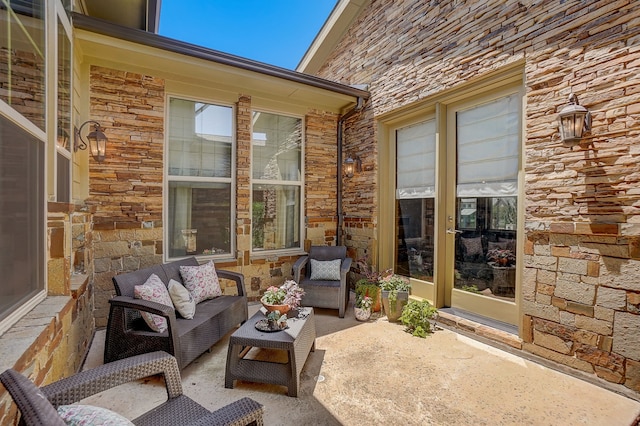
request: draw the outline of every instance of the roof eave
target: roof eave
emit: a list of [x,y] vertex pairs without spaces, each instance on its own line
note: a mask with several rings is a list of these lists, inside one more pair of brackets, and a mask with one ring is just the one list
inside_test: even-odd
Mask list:
[[114,24],[110,22],[76,13],[72,13],[74,27],[80,29],[175,53],[189,56],[241,69],[314,87],[357,98],[368,99],[370,95],[368,91],[299,72],[286,69],[199,46],[143,31]]
[[297,71],[305,73],[313,74],[317,73],[328,57],[347,31],[353,22],[360,14],[363,9],[371,3],[371,0],[340,0],[336,5],[304,55],[296,68]]

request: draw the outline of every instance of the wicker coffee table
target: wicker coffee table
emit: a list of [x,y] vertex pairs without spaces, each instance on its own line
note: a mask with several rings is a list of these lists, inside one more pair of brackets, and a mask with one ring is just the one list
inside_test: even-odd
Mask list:
[[[288,328],[284,330],[275,332],[261,332],[254,327],[256,322],[266,318],[264,307],[248,320],[230,336],[225,375],[225,388],[233,388],[234,380],[242,380],[287,386],[289,396],[297,397],[300,384],[300,373],[310,352],[315,350],[315,342],[316,334],[313,307],[300,308],[298,317],[288,319]],[[244,358],[252,347],[283,350],[287,352],[287,363]]]

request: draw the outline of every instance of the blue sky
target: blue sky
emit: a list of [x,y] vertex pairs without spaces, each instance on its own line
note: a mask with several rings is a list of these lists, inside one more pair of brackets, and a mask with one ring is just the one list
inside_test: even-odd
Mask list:
[[319,31],[338,0],[162,0],[159,33],[164,36],[289,69],[295,68]]

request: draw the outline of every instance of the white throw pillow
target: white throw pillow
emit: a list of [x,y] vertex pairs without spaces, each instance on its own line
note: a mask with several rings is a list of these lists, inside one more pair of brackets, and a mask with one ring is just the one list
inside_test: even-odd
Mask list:
[[326,280],[339,281],[341,278],[340,273],[340,269],[342,261],[341,259],[337,259],[328,261],[319,261],[314,259],[310,259],[311,263],[311,273],[310,280]]
[[84,426],[88,425],[95,426],[133,426],[133,423],[119,414],[104,408],[87,405],[63,405],[58,407],[57,412],[66,424],[72,426]]
[[171,279],[168,286],[169,295],[176,309],[181,316],[186,319],[192,319],[195,313],[196,305],[194,298],[182,284],[175,280]]
[[199,266],[180,266],[180,272],[183,279],[184,285],[194,299],[196,304],[208,299],[212,299],[222,295],[222,293],[217,274],[215,270],[214,262],[211,261],[207,263]]
[[[134,298],[160,303],[169,306],[173,309],[175,309],[168,291],[166,287],[159,277],[155,274],[152,274],[143,285],[135,286],[134,289]],[[162,333],[167,329],[167,319],[159,315],[153,314],[146,312],[141,312],[143,318],[150,328],[155,331]]]

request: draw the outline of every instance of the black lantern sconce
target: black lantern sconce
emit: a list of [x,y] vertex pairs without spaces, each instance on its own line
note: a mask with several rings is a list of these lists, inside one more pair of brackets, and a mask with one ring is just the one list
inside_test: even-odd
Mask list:
[[361,159],[356,155],[354,159],[350,153],[344,161],[344,168],[346,176],[349,178],[353,177],[356,172],[358,173],[361,172]]
[[[108,139],[104,133],[103,133],[101,125],[97,121],[89,120],[84,123],[75,131],[74,152],[80,150],[84,150],[89,146],[91,155],[98,162],[103,162],[106,154],[106,146]],[[88,143],[83,139],[81,132],[83,128],[88,124],[92,124],[94,129],[87,135]]]
[[579,142],[582,138],[585,131],[589,131],[591,128],[591,115],[588,109],[580,105],[579,105],[577,96],[575,94],[571,93],[569,97],[569,104],[564,107],[559,113],[558,118],[561,140],[568,143]]

